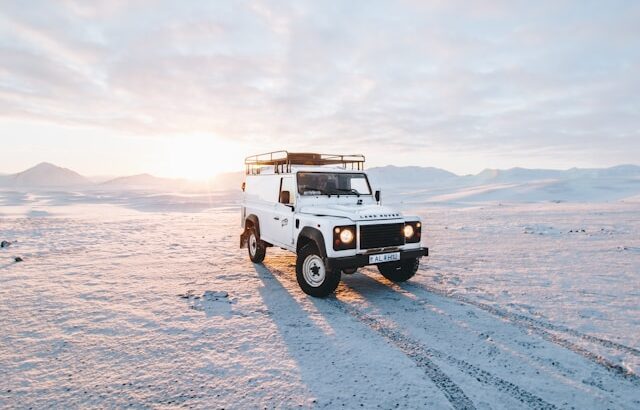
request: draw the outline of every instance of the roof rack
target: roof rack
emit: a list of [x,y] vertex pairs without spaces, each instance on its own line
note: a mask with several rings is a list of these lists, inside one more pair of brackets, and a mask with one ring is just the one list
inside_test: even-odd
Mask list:
[[345,169],[364,170],[365,156],[360,154],[350,155],[320,154],[318,153],[290,153],[286,151],[274,151],[245,158],[245,171],[247,175],[257,175],[261,173],[262,167],[273,166],[274,173],[290,173],[292,165],[336,165],[341,166]]

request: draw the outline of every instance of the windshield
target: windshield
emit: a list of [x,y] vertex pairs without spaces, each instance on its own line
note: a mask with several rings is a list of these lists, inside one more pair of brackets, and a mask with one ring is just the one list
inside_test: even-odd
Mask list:
[[302,195],[371,195],[371,191],[369,183],[365,174],[361,173],[342,173],[320,172],[299,172],[297,177],[298,185],[298,192]]

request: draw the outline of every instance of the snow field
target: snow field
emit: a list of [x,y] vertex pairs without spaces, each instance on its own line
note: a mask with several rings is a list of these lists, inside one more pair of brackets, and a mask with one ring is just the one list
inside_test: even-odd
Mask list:
[[[425,227],[424,241],[431,251],[414,280],[398,286],[387,281],[372,267],[344,277],[335,297],[317,301],[304,295],[295,284],[294,255],[269,247],[264,265],[250,264],[245,250],[238,250],[238,216],[234,209],[216,208],[189,213],[160,211],[142,212],[114,205],[72,205],[61,198],[57,206],[44,201],[2,207],[0,239],[18,240],[0,253],[0,372],[0,407],[170,407],[245,408],[249,407],[380,408],[637,408],[640,404],[640,315],[637,302],[640,290],[640,210],[632,204],[571,205],[563,204],[419,208]],[[14,255],[23,256],[24,262],[11,262]]]

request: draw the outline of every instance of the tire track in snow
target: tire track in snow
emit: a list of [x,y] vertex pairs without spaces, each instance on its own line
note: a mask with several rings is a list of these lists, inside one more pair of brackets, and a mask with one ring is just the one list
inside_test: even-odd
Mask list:
[[640,377],[622,366],[612,362],[604,357],[553,333],[551,331],[572,335],[587,341],[591,341],[611,349],[618,349],[636,355],[640,355],[640,350],[604,339],[587,335],[572,329],[561,326],[555,325],[520,314],[508,312],[485,303],[477,301],[430,286],[415,282],[407,283],[397,285],[406,291],[416,288],[429,293],[434,293],[481,309],[521,327],[525,328],[541,336],[546,340],[569,350],[603,367],[614,374],[622,377],[640,386]]
[[414,362],[418,367],[422,369],[436,386],[442,391],[454,408],[459,409],[475,409],[473,402],[469,399],[461,388],[430,359],[430,355],[429,349],[406,336],[398,331],[384,325],[375,319],[350,306],[340,301],[334,297],[330,297],[325,300],[344,313],[349,315],[375,331],[396,347]]
[[[430,348],[402,332],[384,324],[378,320],[349,304],[338,300],[334,295],[323,300],[337,309],[367,326],[394,345],[420,368],[424,370],[427,375],[447,398],[455,409],[475,409],[475,406],[460,387],[430,359],[435,358],[446,362],[476,380],[480,383],[494,388],[500,392],[507,393],[523,404],[534,409],[556,409],[556,406],[514,384],[463,360],[454,357],[436,349]],[[271,268],[267,270],[293,285],[298,286],[296,282],[278,269]]]
[[349,304],[340,301],[334,297],[329,297],[327,301],[343,312],[350,315],[360,322],[365,324],[396,346],[419,366],[421,361],[436,358],[452,365],[462,372],[473,378],[482,384],[493,387],[500,392],[507,393],[523,404],[534,409],[556,409],[556,406],[514,384],[463,360],[454,357],[436,349],[427,347],[401,332],[383,324],[381,322]]
[[557,325],[524,315],[517,313],[509,312],[481,302],[471,300],[462,296],[458,295],[424,284],[412,282],[398,285],[401,287],[412,286],[422,288],[423,290],[460,301],[480,308],[488,312],[514,322],[524,322],[553,331],[567,334],[602,346],[607,348],[620,350],[640,358],[640,349],[638,349],[603,338],[583,333],[565,326]]
[[[398,295],[402,295],[402,302],[398,301],[398,305],[401,310],[409,311],[408,309],[418,309],[413,311],[429,312],[429,310],[425,310],[427,305],[425,303],[428,299],[401,288],[395,284],[388,282],[384,283],[366,274],[361,274],[361,277],[366,279],[381,288],[394,291]],[[583,378],[577,378],[574,370],[556,364],[552,362],[552,364],[556,373],[572,381],[577,381],[589,385],[590,383],[587,381],[588,375],[584,375],[587,379]],[[530,350],[521,350],[516,347],[515,350],[528,358],[547,365],[545,358],[529,351]],[[443,313],[446,313],[449,318],[453,320],[460,320],[464,314],[460,313],[457,314],[440,304],[436,302],[437,309]],[[393,323],[396,315],[403,316],[402,311],[397,312],[385,311],[384,318],[389,317]],[[345,283],[343,281],[344,286],[359,294],[360,292],[357,284]],[[602,395],[599,393],[594,393],[594,398],[609,400],[607,395]],[[521,327],[508,322],[502,325],[505,326],[512,326],[512,330],[521,329]],[[600,385],[590,384],[594,386],[599,388],[605,392],[611,393],[612,390],[604,388]],[[455,301],[453,305],[460,307],[464,310],[464,304]],[[410,327],[412,322],[403,322],[401,318],[400,321],[403,323],[403,327]],[[517,364],[515,367],[514,374],[523,375],[518,369]],[[614,381],[619,382],[617,375],[612,375]],[[492,320],[492,316],[487,316],[485,320]],[[529,377],[539,378],[539,376],[530,375]],[[552,395],[548,397],[555,397],[552,392],[547,392]],[[531,334],[527,334],[526,337],[531,337]],[[512,350],[509,346],[506,351]],[[497,321],[494,323],[502,323],[501,321]],[[507,338],[507,340],[514,340],[511,338]],[[555,344],[548,344],[548,346],[552,346]],[[469,331],[474,332],[474,330],[469,329]],[[536,375],[540,374],[536,370]],[[572,400],[568,399],[569,404]],[[565,401],[563,405],[568,404]],[[564,346],[560,346],[560,348],[564,348]],[[591,367],[591,371],[593,371],[593,367]],[[477,318],[477,315],[472,316]],[[466,310],[470,312],[467,308]],[[632,382],[631,384],[635,386]]]
[[[388,341],[389,341],[426,373],[429,378],[435,385],[440,390],[455,409],[464,410],[475,410],[476,407],[460,387],[432,361],[422,345],[414,342],[398,332],[384,326],[371,317],[369,321],[364,320],[357,316],[357,311],[350,312],[346,305],[333,296],[323,300],[342,312],[347,314],[371,328]],[[269,268],[265,266],[266,270],[275,276],[298,288],[298,284],[290,277],[285,273],[277,269]]]

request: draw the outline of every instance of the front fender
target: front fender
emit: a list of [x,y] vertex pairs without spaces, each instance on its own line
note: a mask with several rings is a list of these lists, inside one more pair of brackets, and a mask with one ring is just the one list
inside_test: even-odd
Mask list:
[[301,231],[298,236],[297,243],[297,251],[299,251],[302,246],[309,241],[311,241],[315,243],[319,251],[322,258],[326,259],[327,256],[324,237],[321,231],[315,228],[311,227],[304,227]]

